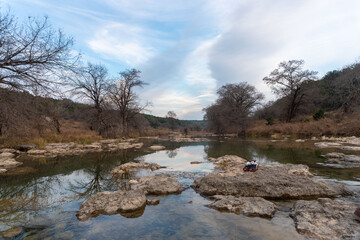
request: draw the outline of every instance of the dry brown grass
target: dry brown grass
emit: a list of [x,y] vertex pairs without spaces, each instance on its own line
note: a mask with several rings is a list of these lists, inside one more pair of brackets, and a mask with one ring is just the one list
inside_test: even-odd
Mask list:
[[46,146],[47,143],[69,142],[73,142],[85,144],[89,144],[96,140],[100,140],[103,138],[94,131],[92,131],[86,127],[83,123],[79,122],[73,122],[65,120],[61,122],[61,133],[57,134],[49,129],[47,129],[41,133],[34,133],[29,136],[8,136],[10,137],[0,139],[0,143],[6,146],[10,147],[16,145],[20,143],[31,143],[35,144],[38,148],[42,148]]
[[254,126],[248,130],[249,135],[253,136],[257,136],[268,137],[274,134],[291,135],[294,137],[300,137],[323,136],[323,135],[330,136],[360,136],[360,116],[356,114],[350,115],[345,115],[334,113],[329,113],[326,118],[321,119],[317,121],[314,120],[310,117],[303,118],[302,121],[298,121],[289,123],[280,122],[276,122],[272,125],[266,125],[266,121],[259,121],[255,122]]

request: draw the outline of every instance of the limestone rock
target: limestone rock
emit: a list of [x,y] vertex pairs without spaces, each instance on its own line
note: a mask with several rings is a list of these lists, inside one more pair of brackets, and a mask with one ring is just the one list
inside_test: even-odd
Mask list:
[[7,169],[16,167],[23,164],[22,162],[19,162],[12,158],[3,158],[5,159],[0,159],[0,168],[4,168]]
[[161,150],[165,149],[165,146],[154,145],[149,147],[151,150],[156,150],[154,151]]
[[158,199],[147,199],[146,201],[146,205],[158,205],[160,202],[160,200]]
[[154,163],[148,163],[140,162],[142,163],[133,162],[130,162],[126,163],[114,168],[111,172],[111,174],[122,174],[128,171],[131,171],[141,169],[150,169],[153,171],[157,170],[164,167]]
[[169,175],[163,174],[159,174],[159,175],[143,177],[139,179],[138,189],[142,189],[145,193],[147,196],[147,194],[156,195],[161,195],[177,193],[182,193],[183,189],[178,180],[174,177]]
[[327,163],[336,163],[341,164],[341,163],[345,164],[349,163],[350,164],[360,164],[360,156],[354,155],[347,155],[342,153],[332,152],[321,156],[328,159]]
[[140,210],[144,208],[146,204],[146,197],[143,191],[139,190],[132,190],[124,192],[120,191],[110,192],[101,192],[93,195],[82,204],[77,214],[78,219],[82,221],[87,220],[88,218],[96,216],[100,214],[104,214],[109,215],[119,213],[125,213],[134,212]]
[[215,195],[213,198],[216,200],[208,206],[219,210],[223,210],[239,214],[243,214],[246,216],[254,216],[272,218],[276,211],[276,205],[271,202],[259,197],[242,197],[229,196]]
[[18,149],[16,150],[27,152],[29,150],[36,148],[36,145],[34,144],[20,144],[16,146],[15,145],[15,149]]
[[294,219],[296,228],[299,233],[304,235],[309,238],[325,240],[340,239],[360,239],[360,222],[356,221],[354,216],[354,212],[357,206],[354,204],[339,200],[332,200],[328,198],[322,198],[312,201],[308,201],[300,200],[295,203],[292,209],[290,216]]
[[0,153],[0,159],[10,158],[14,158],[16,156],[12,153],[8,152],[4,152]]
[[348,194],[343,185],[330,184],[323,181],[312,178],[307,166],[302,165],[284,164],[276,166],[262,166],[255,172],[240,172],[228,171],[210,174],[201,178],[197,178],[191,186],[198,192],[204,195],[237,195],[247,197],[262,197],[266,199],[297,199],[323,197],[329,197],[344,194]]
[[138,181],[134,180],[129,180],[129,184],[132,185],[137,185],[138,183]]
[[220,169],[222,169],[226,171],[242,171],[243,168],[245,163],[247,162],[247,160],[238,156],[234,155],[227,155],[217,158],[208,158],[209,161],[214,162],[215,166],[215,168]]

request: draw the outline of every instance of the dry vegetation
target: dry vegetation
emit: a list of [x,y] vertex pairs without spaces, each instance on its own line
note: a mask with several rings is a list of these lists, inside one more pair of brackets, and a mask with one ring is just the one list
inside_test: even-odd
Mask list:
[[316,137],[325,135],[328,136],[360,136],[360,114],[343,115],[342,113],[333,112],[331,113],[327,113],[326,117],[316,121],[310,116],[300,118],[293,122],[288,123],[284,122],[277,121],[272,125],[267,125],[265,120],[260,120],[256,121],[252,127],[248,131],[249,136],[255,136],[268,137],[274,134],[292,135],[294,137],[309,137],[316,136]]

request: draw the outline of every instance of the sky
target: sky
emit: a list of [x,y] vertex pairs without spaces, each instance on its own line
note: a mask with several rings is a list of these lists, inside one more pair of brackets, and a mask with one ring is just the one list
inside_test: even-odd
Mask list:
[[141,70],[141,79],[149,84],[136,91],[142,102],[149,101],[153,104],[149,108],[151,115],[164,116],[170,110],[174,111],[180,119],[202,119],[204,114],[202,110],[216,100],[216,90],[223,85],[229,83],[247,82],[265,94],[267,101],[276,98],[262,80],[283,60],[301,59],[305,60],[305,68],[319,72],[319,77],[323,76],[326,72],[337,69],[359,60],[360,52],[360,0],[299,0],[295,1],[281,0],[124,0],[0,0],[1,11],[9,10],[21,21],[30,16],[48,16],[53,27],[62,29],[65,33],[75,39],[74,50],[81,53],[85,62],[101,63],[108,67],[110,75],[116,77],[119,72],[132,68]]

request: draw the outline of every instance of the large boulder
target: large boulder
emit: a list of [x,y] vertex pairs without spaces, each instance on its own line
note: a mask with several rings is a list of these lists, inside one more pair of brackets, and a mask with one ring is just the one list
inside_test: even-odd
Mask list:
[[276,211],[276,205],[271,202],[259,197],[242,197],[228,196],[216,195],[213,198],[216,200],[208,206],[217,209],[221,211],[226,211],[233,212],[237,214],[243,214],[246,216],[253,216],[271,218],[273,217]]
[[357,206],[353,203],[349,203],[341,200],[332,200],[328,198],[322,198],[312,201],[308,201],[300,200],[295,203],[292,209],[290,216],[294,219],[296,228],[299,233],[304,235],[309,238],[325,240],[340,239],[360,239],[360,223],[355,218],[354,212]]
[[214,163],[216,169],[222,169],[226,171],[242,171],[242,169],[247,160],[238,156],[234,155],[227,155],[217,158],[208,158],[208,160]]
[[262,197],[266,199],[298,199],[324,197],[329,197],[348,193],[342,185],[329,184],[323,181],[313,178],[307,166],[303,165],[283,164],[273,166],[262,166],[255,172],[245,172],[237,170],[227,171],[210,174],[201,178],[197,178],[192,185],[196,191],[204,195],[236,195],[246,197]]
[[[89,219],[91,217],[95,217],[100,214],[104,214],[109,215],[118,213],[130,217],[134,216],[130,214],[139,211],[141,216],[146,204],[146,197],[143,191],[139,190],[131,190],[124,192],[120,191],[110,192],[101,192],[96,194],[92,196],[84,202],[82,204],[77,214],[78,219],[82,221]],[[139,216],[136,213],[135,216]]]
[[115,175],[118,174],[122,174],[126,172],[131,171],[142,169],[150,169],[153,171],[157,170],[164,167],[159,165],[155,163],[151,163],[139,162],[141,163],[133,162],[129,162],[124,164],[123,164],[114,168],[111,172],[111,174]]
[[177,193],[181,193],[183,190],[182,186],[176,178],[172,176],[164,174],[161,174],[153,176],[148,176],[140,178],[138,182],[139,182],[137,187],[145,192],[145,194],[156,195],[161,195]]

